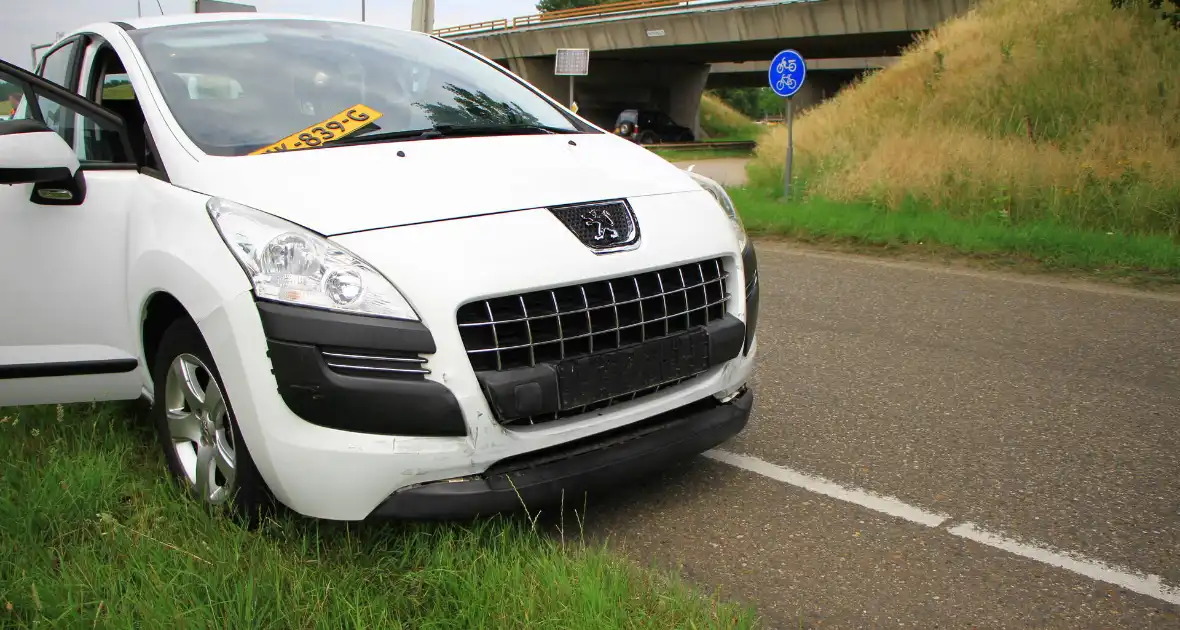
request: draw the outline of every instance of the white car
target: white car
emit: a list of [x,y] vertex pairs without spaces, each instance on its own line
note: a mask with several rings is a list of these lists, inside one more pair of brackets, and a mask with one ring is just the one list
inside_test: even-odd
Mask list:
[[308,517],[338,520],[465,517],[577,499],[575,493],[620,483],[708,449],[741,432],[751,412],[758,290],[755,252],[724,189],[583,120],[502,67],[453,43],[429,35],[352,22],[259,14],[206,14],[95,24],[72,32],[50,49],[35,75],[0,63],[0,80],[19,85],[27,95],[13,119],[0,127],[0,405],[143,399],[148,403],[170,471],[205,502],[255,514],[275,500]]

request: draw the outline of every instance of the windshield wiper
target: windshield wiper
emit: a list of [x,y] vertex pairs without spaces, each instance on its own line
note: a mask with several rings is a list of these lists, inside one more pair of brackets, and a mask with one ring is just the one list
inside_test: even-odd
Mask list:
[[403,130],[391,131],[379,131],[379,128],[375,128],[367,133],[360,133],[332,140],[325,143],[333,145],[354,144],[399,140],[422,139],[424,135],[432,132],[432,129]]
[[551,134],[557,134],[580,133],[576,130],[536,124],[520,123],[522,124],[492,125],[435,125],[432,130],[445,137],[453,137],[487,135],[516,135],[525,132],[535,132]]
[[452,137],[466,137],[508,135],[518,135],[530,133],[560,134],[579,133],[577,130],[530,124],[496,125],[458,125],[440,124],[428,129],[405,130],[381,132],[375,130],[368,133],[361,133],[331,141],[330,144],[336,145],[374,143],[388,141],[411,140],[422,140]]

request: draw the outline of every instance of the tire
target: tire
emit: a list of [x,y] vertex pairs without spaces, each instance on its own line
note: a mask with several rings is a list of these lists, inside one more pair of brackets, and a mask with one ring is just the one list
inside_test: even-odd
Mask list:
[[[269,493],[246,447],[215,363],[196,325],[186,318],[172,323],[162,336],[153,366],[154,402],[150,411],[170,476],[178,481],[210,511],[227,510],[253,527],[272,505]],[[198,470],[205,471],[199,476],[207,482],[198,485]],[[184,385],[196,381],[195,388]]]
[[659,144],[661,139],[653,133],[649,132],[645,132],[640,135],[638,140],[640,144],[645,145]]

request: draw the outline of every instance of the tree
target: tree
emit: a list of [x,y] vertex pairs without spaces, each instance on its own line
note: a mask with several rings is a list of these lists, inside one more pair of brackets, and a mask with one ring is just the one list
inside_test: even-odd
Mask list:
[[536,6],[536,10],[542,13],[566,9],[588,7],[617,2],[622,0],[539,0]]

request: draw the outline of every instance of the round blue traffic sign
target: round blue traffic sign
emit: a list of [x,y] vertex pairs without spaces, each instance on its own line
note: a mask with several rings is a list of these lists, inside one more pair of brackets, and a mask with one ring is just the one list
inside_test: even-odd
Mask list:
[[779,52],[772,61],[769,70],[769,84],[773,91],[781,97],[790,97],[797,93],[802,86],[806,76],[806,65],[804,59],[798,52],[789,49]]

